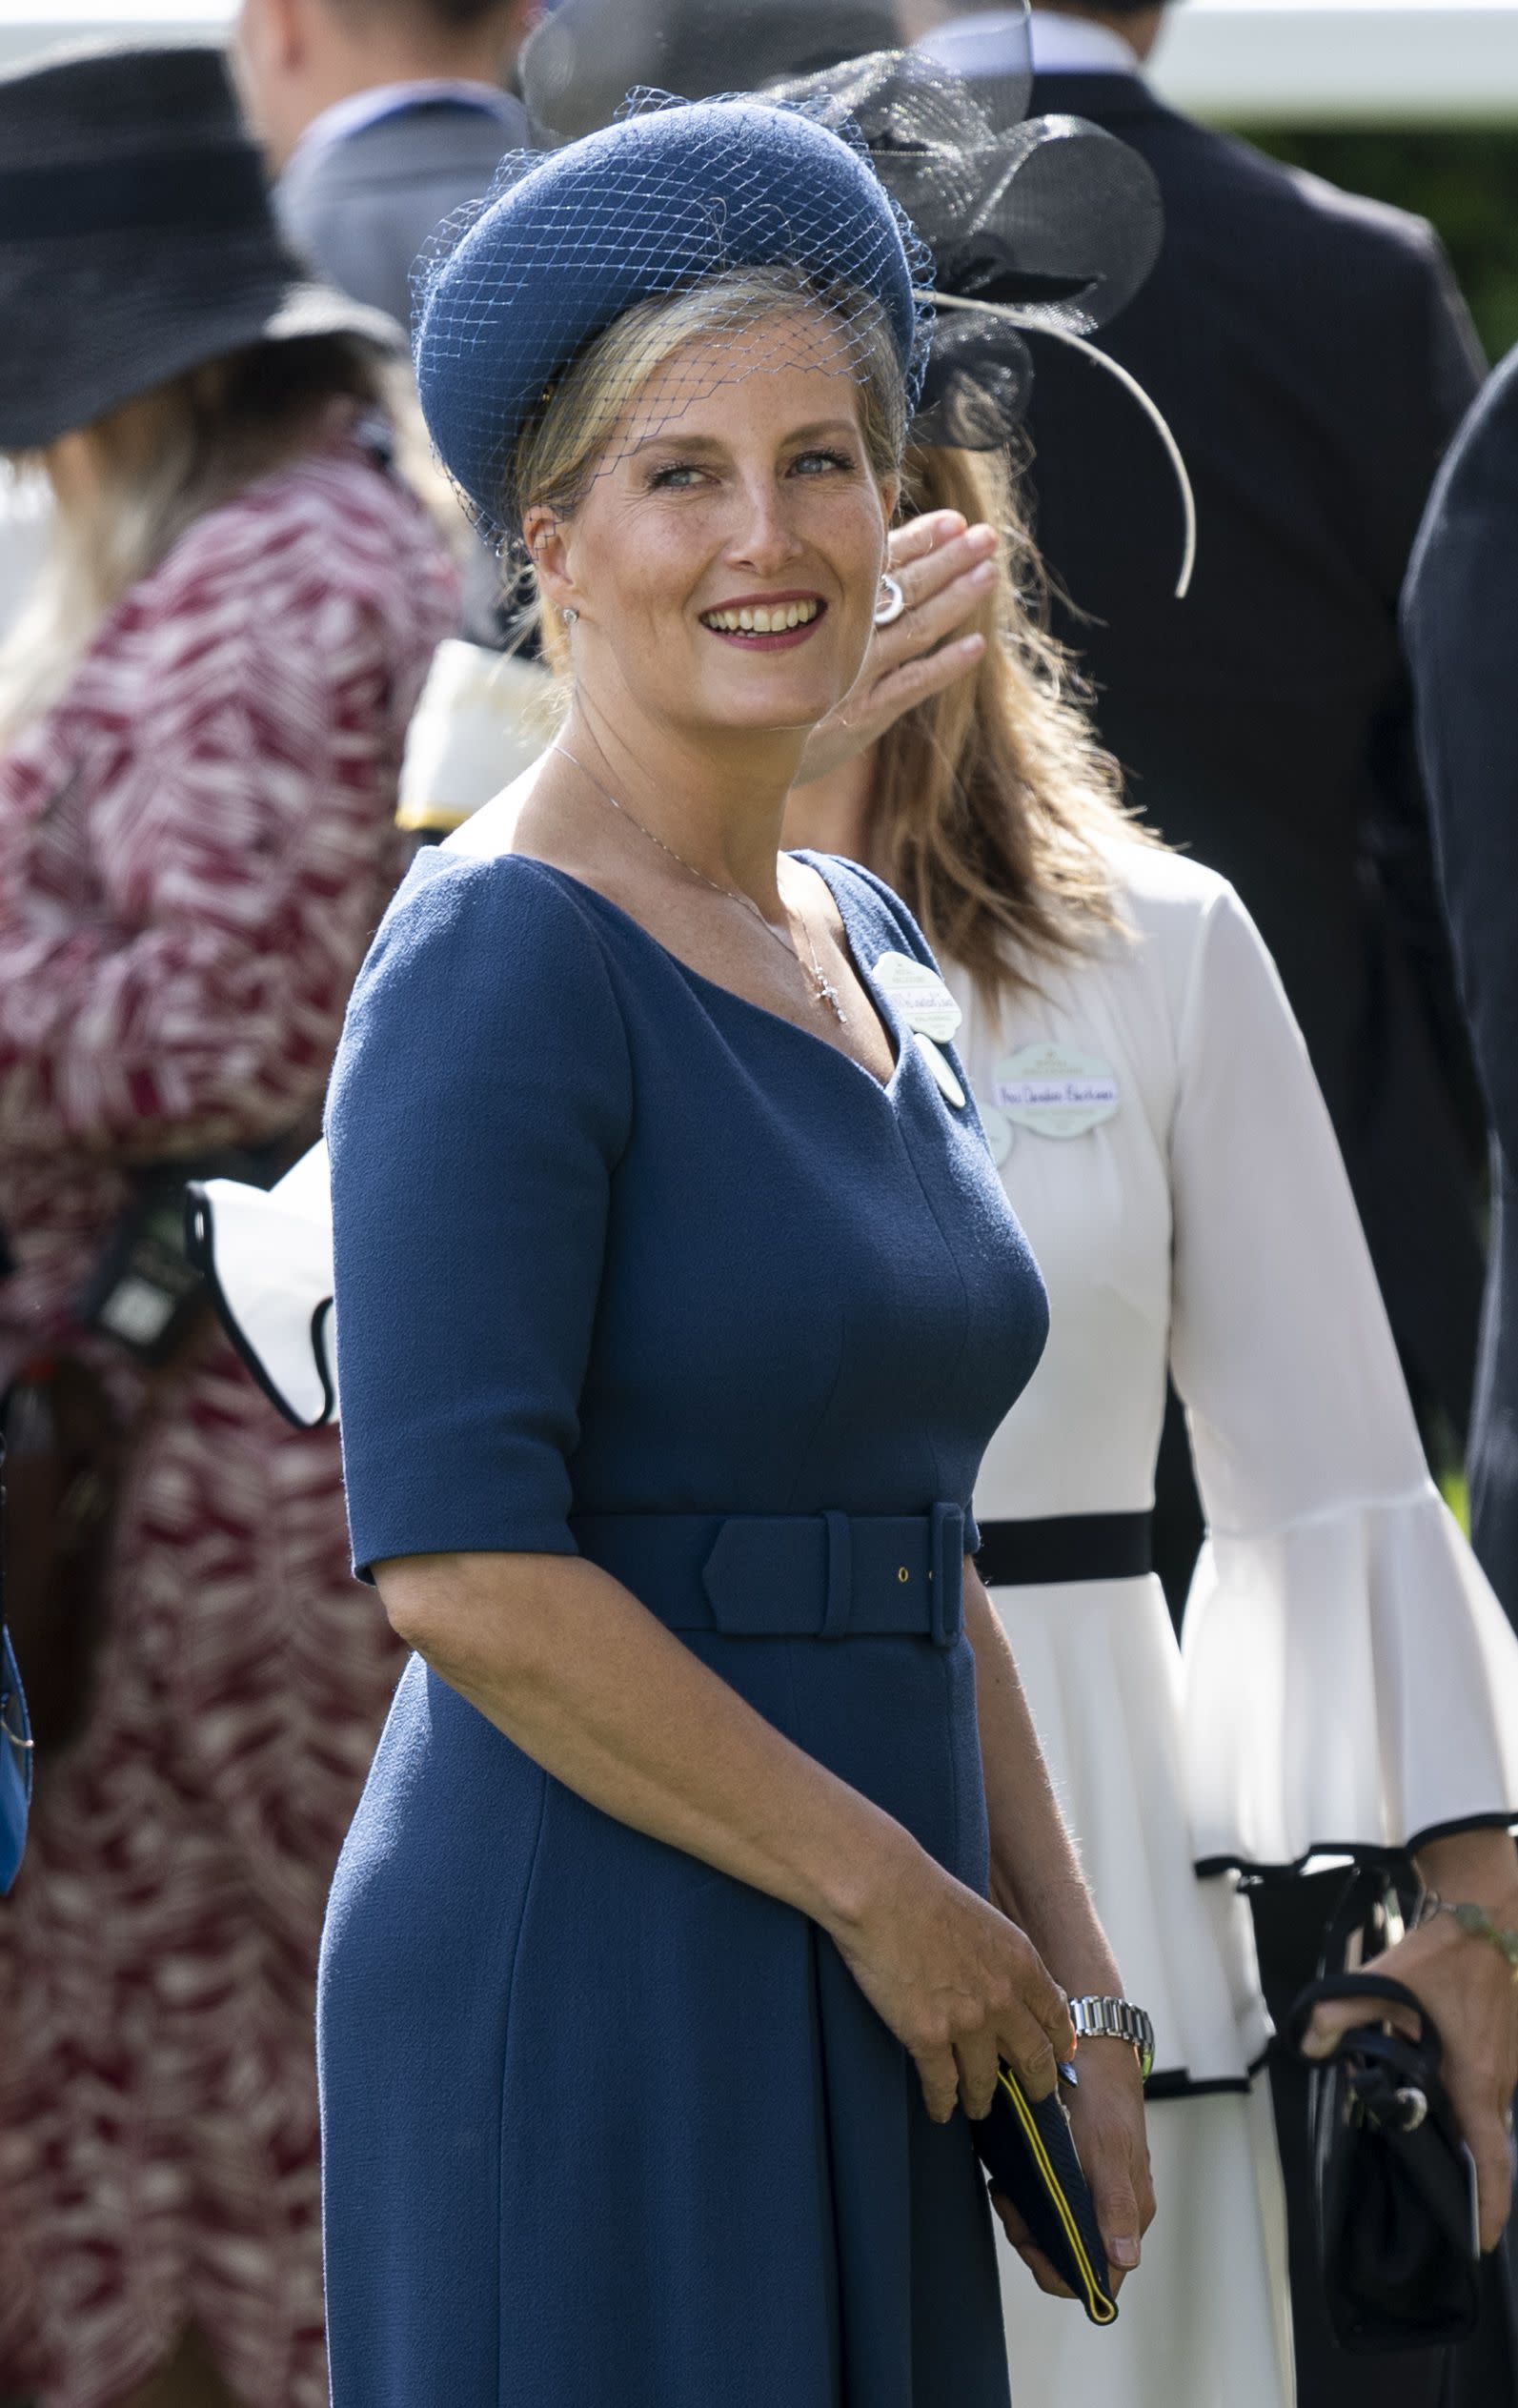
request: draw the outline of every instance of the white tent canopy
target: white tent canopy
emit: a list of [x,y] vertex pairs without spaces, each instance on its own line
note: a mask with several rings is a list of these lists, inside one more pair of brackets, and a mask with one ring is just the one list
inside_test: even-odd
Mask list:
[[1198,113],[1235,122],[1431,124],[1464,121],[1511,121],[1518,111],[1518,4],[1513,0],[1182,0],[1155,61],[1155,79],[1168,96]]
[[[1155,64],[1155,79],[1166,95],[1204,115],[1231,122],[1434,124],[1461,121],[1511,122],[1518,113],[1518,0],[1179,0]],[[198,35],[225,29],[232,0],[0,0],[0,60],[20,56],[70,35]]]

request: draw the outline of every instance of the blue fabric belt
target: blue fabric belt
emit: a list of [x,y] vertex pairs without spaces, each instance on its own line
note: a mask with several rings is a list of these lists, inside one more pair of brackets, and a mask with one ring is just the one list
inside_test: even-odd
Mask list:
[[957,1505],[938,1504],[925,1514],[898,1517],[828,1513],[791,1516],[581,1515],[569,1524],[581,1554],[617,1578],[673,1631],[702,1630],[741,1637],[801,1637],[919,1636],[951,1647],[961,1635],[964,1514]]

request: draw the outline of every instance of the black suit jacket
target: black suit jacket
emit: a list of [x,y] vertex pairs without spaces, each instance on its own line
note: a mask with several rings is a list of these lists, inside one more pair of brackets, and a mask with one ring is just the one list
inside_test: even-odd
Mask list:
[[1472,1528],[1478,1552],[1511,1618],[1518,1623],[1518,352],[1500,368],[1460,434],[1434,493],[1409,574],[1405,624],[1418,694],[1424,756],[1450,925],[1492,1126],[1496,1217],[1471,1453]]
[[1129,773],[1132,796],[1162,832],[1234,880],[1276,955],[1344,1144],[1398,1337],[1416,1384],[1465,1424],[1482,1275],[1472,1185],[1481,1135],[1438,903],[1397,625],[1398,597],[1417,526],[1443,453],[1481,378],[1480,352],[1437,239],[1423,222],[1336,191],[1168,110],[1135,74],[1040,77],[1033,110],[1087,115],[1127,139],[1151,164],[1164,195],[1166,242],[1153,279],[1101,339],[1154,395],[1179,438],[1198,493],[1201,548],[1190,599],[1171,599],[1182,541],[1180,504],[1157,437],[1113,382],[1081,357],[1036,340],[1032,483],[1042,547],[1058,580],[1083,617],[1061,621],[1096,682],[1100,729]]

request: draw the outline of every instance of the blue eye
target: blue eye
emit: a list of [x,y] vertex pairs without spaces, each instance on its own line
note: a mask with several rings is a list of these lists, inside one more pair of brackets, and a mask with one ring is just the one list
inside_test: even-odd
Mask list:
[[695,464],[675,462],[656,470],[649,479],[649,490],[687,490],[699,479],[702,473]]
[[[650,471],[645,489],[650,492],[669,491],[673,492],[691,491],[708,480],[710,472],[698,463],[676,460],[665,463]],[[800,454],[792,464],[792,473],[808,477],[830,475],[850,475],[857,471],[858,461],[846,452],[820,448]]]

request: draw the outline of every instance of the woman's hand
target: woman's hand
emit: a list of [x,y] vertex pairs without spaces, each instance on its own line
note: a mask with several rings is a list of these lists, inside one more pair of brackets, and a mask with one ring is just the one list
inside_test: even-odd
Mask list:
[[[1062,2088],[1083,2170],[1085,2174],[1107,2256],[1112,2295],[1117,2295],[1127,2273],[1140,2263],[1142,2238],[1153,2220],[1156,2210],[1145,2129],[1142,2080],[1137,2052],[1126,2041],[1090,2037],[1082,2043],[1077,2062],[1079,2088]],[[1034,2244],[1030,2233],[1009,2201],[993,2190],[992,2201],[1008,2238],[1042,2291],[1064,2298],[1072,2296],[1051,2263]]]
[[969,527],[957,512],[935,512],[910,521],[890,535],[889,569],[901,584],[906,609],[893,624],[874,632],[860,678],[843,701],[812,732],[795,782],[801,786],[833,771],[873,744],[903,713],[971,673],[985,652],[985,637],[958,633],[995,591],[997,535],[989,526]]
[[[1444,2039],[1444,2079],[1453,2112],[1477,2166],[1482,2249],[1495,2248],[1512,2206],[1511,2147],[1508,2119],[1518,2083],[1518,1993],[1506,1959],[1490,1942],[1467,1935],[1450,1916],[1438,1915],[1363,1968],[1402,1982],[1425,2006]],[[1498,1926],[1518,1928],[1518,1856],[1505,1832],[1472,1832],[1432,1844],[1419,1854],[1419,1872],[1441,1897],[1485,1906]],[[1305,2054],[1321,2058],[1331,2055],[1346,2032],[1365,2025],[1369,2013],[1414,2036],[1414,2020],[1407,2010],[1346,1999],[1319,2005],[1303,2044]]]
[[979,1895],[944,1872],[914,1841],[882,1849],[865,1896],[850,1916],[830,1922],[830,1932],[863,1993],[916,2061],[929,2115],[942,2125],[961,2103],[973,2120],[989,2112],[1002,2060],[1012,2067],[1031,2098],[1044,2098],[1055,2087],[1058,2064],[1073,2057],[1076,2042],[1065,1998],[1025,1934]]

